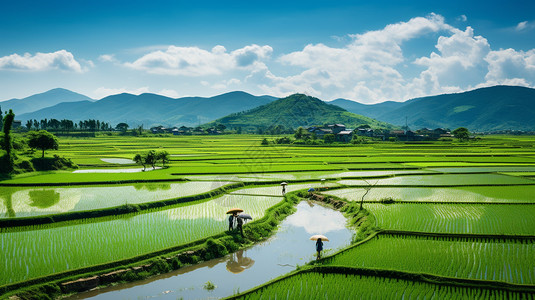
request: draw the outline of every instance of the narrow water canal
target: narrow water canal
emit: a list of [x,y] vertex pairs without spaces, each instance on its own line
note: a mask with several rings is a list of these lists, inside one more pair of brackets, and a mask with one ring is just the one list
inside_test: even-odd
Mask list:
[[[327,254],[348,245],[354,232],[345,226],[346,220],[340,212],[308,202],[303,201],[297,205],[297,212],[285,219],[273,237],[248,249],[196,265],[184,268],[145,280],[78,294],[69,299],[194,299],[215,299],[232,295],[238,292],[247,290],[293,270],[299,265],[303,265],[315,258],[315,242],[308,239],[312,234],[325,234],[331,240],[324,243],[324,248]],[[203,287],[208,280],[216,286],[212,291],[207,290]]]

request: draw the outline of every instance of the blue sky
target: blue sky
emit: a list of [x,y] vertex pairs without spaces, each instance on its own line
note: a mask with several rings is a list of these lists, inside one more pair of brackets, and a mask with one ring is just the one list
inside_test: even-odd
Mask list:
[[62,87],[99,99],[108,95],[123,92],[139,93],[150,92],[174,97],[193,96],[211,96],[230,91],[241,90],[257,95],[268,94],[281,97],[298,92],[329,100],[344,98],[366,103],[375,103],[388,100],[401,101],[416,97],[469,90],[479,87],[501,84],[535,87],[535,2],[531,1],[381,1],[187,1],[0,1],[0,100],[23,97],[58,87]]

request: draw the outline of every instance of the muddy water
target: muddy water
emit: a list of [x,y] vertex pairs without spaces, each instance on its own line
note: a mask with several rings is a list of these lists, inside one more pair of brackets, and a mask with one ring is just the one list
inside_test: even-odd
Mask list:
[[[297,212],[284,220],[273,237],[248,249],[200,264],[144,280],[79,294],[70,299],[182,299],[214,299],[229,296],[240,291],[244,291],[295,269],[297,265],[302,265],[315,258],[315,242],[308,239],[313,234],[323,234],[330,238],[330,242],[324,242],[324,252],[330,253],[349,244],[353,235],[353,231],[345,227],[346,220],[340,212],[304,201],[297,205]],[[208,280],[215,285],[215,289],[209,291],[203,287]]]

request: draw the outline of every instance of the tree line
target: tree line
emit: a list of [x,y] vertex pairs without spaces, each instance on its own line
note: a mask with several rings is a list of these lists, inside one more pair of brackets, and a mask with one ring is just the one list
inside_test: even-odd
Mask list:
[[29,130],[38,130],[61,131],[67,132],[74,131],[110,131],[114,129],[109,123],[98,120],[90,119],[77,122],[73,122],[72,120],[65,119],[61,120],[53,119],[46,119],[46,118],[39,121],[35,119],[33,120],[28,120],[24,126]]

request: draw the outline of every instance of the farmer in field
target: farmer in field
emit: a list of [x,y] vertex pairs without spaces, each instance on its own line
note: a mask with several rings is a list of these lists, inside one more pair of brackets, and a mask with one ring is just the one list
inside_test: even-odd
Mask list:
[[317,259],[320,259],[321,257],[321,252],[323,249],[323,243],[321,239],[322,238],[318,238],[316,243]]
[[234,224],[234,220],[236,217],[236,213],[234,213],[230,215],[228,221],[229,219],[229,231],[233,230]]
[[238,217],[236,218],[237,224],[237,228],[240,232],[243,238],[243,230],[242,225],[243,227],[243,222],[244,222],[242,218]]

